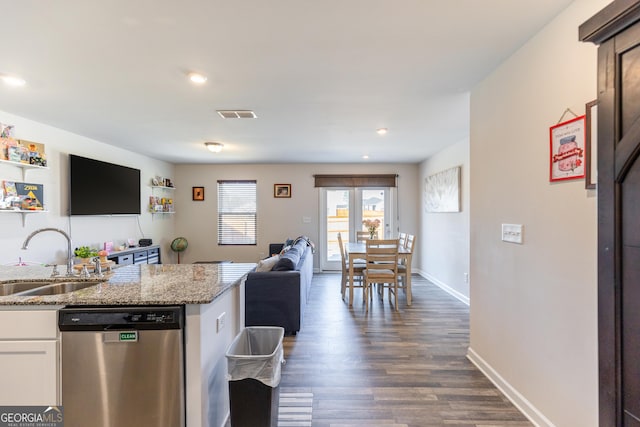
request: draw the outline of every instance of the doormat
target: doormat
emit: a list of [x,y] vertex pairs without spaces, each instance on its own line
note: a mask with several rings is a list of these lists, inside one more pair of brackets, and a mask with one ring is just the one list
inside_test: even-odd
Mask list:
[[281,427],[312,427],[312,421],[313,393],[290,393],[280,391],[278,426]]

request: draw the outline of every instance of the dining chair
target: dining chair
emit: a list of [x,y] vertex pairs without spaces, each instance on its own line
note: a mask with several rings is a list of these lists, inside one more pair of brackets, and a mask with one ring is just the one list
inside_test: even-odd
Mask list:
[[[407,275],[407,271],[406,258],[402,257],[398,265],[398,275],[400,279],[399,283],[399,287],[403,289],[406,294]],[[415,235],[407,234],[405,249],[410,254],[409,256],[413,255],[416,239]]]
[[399,245],[400,247],[404,247],[406,246],[407,234],[408,233],[400,232],[398,236],[399,241]]
[[337,236],[340,249],[342,267],[341,290],[342,298],[344,301],[347,287],[348,286],[358,287],[363,288],[363,271],[366,265],[362,262],[357,262],[357,260],[354,260],[354,281],[358,278],[359,286],[354,283],[349,283],[349,276],[348,265],[341,233],[338,233]]
[[[356,242],[359,243],[363,243],[370,239],[370,233],[367,231],[356,231]],[[377,230],[374,236],[377,240]]]
[[413,247],[415,243],[415,235],[409,234],[408,234],[406,236],[406,241],[404,246],[412,252],[413,251]]
[[372,299],[373,284],[379,284],[382,297],[384,294],[384,289],[387,287],[390,301],[393,294],[395,310],[398,311],[398,247],[399,243],[397,239],[371,239],[366,241],[366,259],[367,263],[363,272],[364,281],[363,285],[366,308],[367,312],[370,304],[368,300]]

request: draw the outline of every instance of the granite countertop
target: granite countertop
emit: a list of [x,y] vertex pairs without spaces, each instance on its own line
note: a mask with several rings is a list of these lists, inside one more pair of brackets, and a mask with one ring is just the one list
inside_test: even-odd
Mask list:
[[[116,268],[102,279],[91,277],[89,281],[104,280],[97,285],[66,294],[39,296],[0,296],[0,305],[157,305],[180,304],[208,304],[229,289],[238,284],[255,265],[251,263],[226,263],[224,264],[181,264],[129,265]],[[32,266],[0,266],[0,282],[15,281],[54,280],[58,282],[69,281],[64,277],[50,278],[52,267]],[[84,280],[74,276],[73,281]]]

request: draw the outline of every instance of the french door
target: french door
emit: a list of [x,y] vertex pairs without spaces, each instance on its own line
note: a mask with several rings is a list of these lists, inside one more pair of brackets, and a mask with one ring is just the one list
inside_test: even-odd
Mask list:
[[355,241],[355,232],[367,230],[362,222],[366,219],[379,220],[381,225],[377,232],[380,239],[391,236],[393,228],[393,209],[395,198],[395,192],[390,188],[322,188],[320,194],[321,240],[320,245],[321,249],[320,264],[321,270],[341,270],[341,262],[337,234],[341,233],[343,242]]

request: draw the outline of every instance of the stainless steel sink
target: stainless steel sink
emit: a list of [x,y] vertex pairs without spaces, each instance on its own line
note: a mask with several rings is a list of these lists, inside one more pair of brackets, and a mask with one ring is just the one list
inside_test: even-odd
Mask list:
[[0,283],[0,296],[5,296],[18,293],[45,286],[49,285],[53,282],[49,281],[39,280],[41,281],[8,281]]
[[17,296],[55,295],[68,293],[91,287],[104,282],[103,279],[99,281],[71,281],[55,283],[42,286],[16,293],[13,294]]

